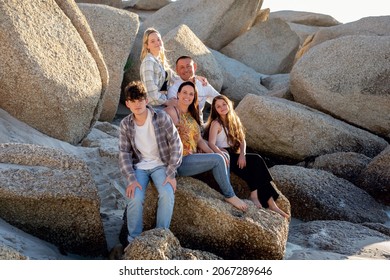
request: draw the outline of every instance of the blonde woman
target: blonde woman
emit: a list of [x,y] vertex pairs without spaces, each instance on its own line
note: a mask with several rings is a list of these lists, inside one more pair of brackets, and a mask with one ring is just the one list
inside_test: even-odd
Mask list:
[[[140,59],[141,59],[140,76],[141,80],[145,87],[148,95],[149,104],[154,106],[163,105],[169,106],[175,104],[177,100],[168,100],[167,95],[167,91],[169,86],[175,79],[179,79],[175,72],[171,69],[165,54],[165,50],[161,35],[156,29],[151,27],[145,30],[143,37],[143,44]],[[196,77],[201,81],[203,85],[207,85],[207,80],[203,77]]]
[[223,155],[228,151],[230,158],[230,170],[241,178],[246,181],[251,191],[250,196],[251,201],[259,208],[263,207],[268,208],[278,213],[288,219],[289,215],[279,208],[275,202],[279,195],[276,191],[273,185],[273,179],[264,160],[260,155],[253,153],[246,153],[246,145],[244,129],[239,118],[234,110],[232,101],[222,94],[214,98],[212,103],[209,117],[205,129],[204,136],[208,143],[209,147],[216,153]]

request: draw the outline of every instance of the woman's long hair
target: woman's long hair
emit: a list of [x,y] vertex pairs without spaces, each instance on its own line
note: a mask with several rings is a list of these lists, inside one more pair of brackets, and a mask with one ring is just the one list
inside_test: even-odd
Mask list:
[[[151,27],[145,30],[143,37],[143,43],[140,57],[141,63],[145,57],[148,53],[149,52],[147,48],[149,36],[150,34],[155,33],[161,36],[161,35],[155,28]],[[161,41],[162,43],[162,47],[159,54],[159,57],[163,65],[164,69],[169,69],[170,67],[168,60],[165,55],[165,49],[163,41]]]
[[199,112],[198,95],[198,93],[195,84],[190,81],[186,81],[181,84],[178,89],[178,93],[181,92],[182,88],[185,86],[189,86],[193,87],[194,91],[194,98],[192,102],[189,106],[188,110],[191,116],[195,119],[199,126],[201,125]]
[[[227,136],[228,142],[230,146],[235,152],[239,152],[240,144],[245,140],[245,130],[238,116],[235,111],[233,106],[233,102],[224,95],[221,95],[214,97],[211,107],[211,109],[205,128],[203,137],[208,140],[211,123],[216,120],[220,123],[224,130]],[[225,123],[221,118],[216,109],[215,106],[217,100],[222,100],[226,102],[229,108],[229,110],[226,116]]]

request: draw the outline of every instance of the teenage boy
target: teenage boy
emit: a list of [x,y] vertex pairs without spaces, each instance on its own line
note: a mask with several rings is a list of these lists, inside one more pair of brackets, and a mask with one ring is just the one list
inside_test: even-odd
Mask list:
[[174,193],[176,189],[176,181],[175,177],[177,168],[180,166],[182,159],[182,144],[178,132],[169,115],[162,111],[156,111],[148,105],[147,92],[141,81],[136,82],[131,82],[125,89],[125,104],[130,109],[131,113],[121,121],[120,125],[119,148],[119,163],[122,174],[127,178],[128,184],[126,191],[126,197],[128,201],[127,212],[128,242],[132,242],[134,238],[142,233],[143,227],[143,206],[145,197],[146,189],[151,178],[159,194],[156,222],[156,228],[169,228],[173,212],[174,204]]

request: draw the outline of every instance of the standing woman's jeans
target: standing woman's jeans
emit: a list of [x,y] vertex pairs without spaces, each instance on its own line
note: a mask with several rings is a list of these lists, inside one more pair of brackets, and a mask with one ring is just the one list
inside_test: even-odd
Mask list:
[[143,208],[146,190],[151,178],[158,192],[158,202],[156,224],[156,228],[169,228],[173,212],[174,204],[174,194],[172,186],[169,183],[162,185],[166,178],[166,166],[160,166],[149,170],[136,169],[135,173],[138,183],[142,186],[142,190],[136,187],[134,198],[126,198],[128,202],[127,209],[128,242],[131,242],[134,238],[142,233],[143,227]]
[[195,154],[191,154],[183,157],[182,162],[180,166],[177,170],[179,176],[191,176],[199,174],[207,171],[212,170],[213,175],[221,190],[223,195],[227,198],[232,198],[235,194],[230,182],[230,175],[227,168],[224,158],[220,154],[214,153],[197,153]]

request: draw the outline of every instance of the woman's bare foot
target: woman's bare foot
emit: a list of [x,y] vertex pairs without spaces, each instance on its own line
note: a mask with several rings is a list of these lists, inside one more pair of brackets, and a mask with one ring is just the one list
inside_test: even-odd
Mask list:
[[255,190],[251,192],[250,195],[250,200],[254,203],[257,208],[262,208],[262,206],[259,200],[258,201],[258,197],[257,190]]
[[248,207],[247,204],[236,196],[232,196],[234,197],[226,198],[225,199],[226,201],[231,204],[238,209],[244,211],[246,211]]
[[288,219],[290,218],[290,216],[278,207],[275,202],[273,198],[272,197],[268,200],[268,204],[269,208],[270,209],[275,212],[280,214],[281,215],[285,218]]

